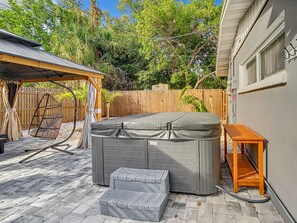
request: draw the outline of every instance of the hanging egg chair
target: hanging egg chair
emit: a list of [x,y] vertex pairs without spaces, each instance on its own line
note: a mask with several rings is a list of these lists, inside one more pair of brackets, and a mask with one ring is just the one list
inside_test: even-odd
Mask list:
[[[54,97],[49,94],[45,94],[41,99],[35,112],[31,122],[29,130],[29,134],[34,137],[38,137],[50,139],[54,139],[58,136],[60,129],[62,121],[63,116],[62,115],[62,106]],[[72,89],[60,83],[48,79],[48,81],[61,87],[65,89],[70,92],[73,97],[74,107],[73,118],[73,122],[72,129],[67,137],[61,139],[57,142],[54,141],[51,145],[46,145],[45,147],[38,149],[25,150],[25,152],[33,151],[37,150],[38,151],[18,162],[22,163],[31,158],[44,151],[51,148],[51,149],[72,155],[74,153],[66,150],[72,145],[68,144],[63,144],[68,140],[69,140],[74,133],[76,128],[77,103],[76,97]],[[61,149],[60,147],[65,147],[65,149]]]
[[34,113],[28,132],[32,137],[35,137],[47,139],[55,139],[58,137],[62,122],[63,117],[62,112],[62,107],[61,103],[56,100],[53,96],[47,93],[45,94],[44,94],[39,102],[37,107]]

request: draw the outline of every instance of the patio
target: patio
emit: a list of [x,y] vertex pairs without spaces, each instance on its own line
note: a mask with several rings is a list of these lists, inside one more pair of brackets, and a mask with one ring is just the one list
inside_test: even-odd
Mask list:
[[[98,200],[107,188],[96,185],[92,182],[91,171],[91,150],[87,149],[73,149],[77,142],[76,136],[69,143],[74,146],[70,149],[76,154],[68,155],[49,150],[46,152],[42,153],[25,163],[21,164],[17,162],[28,155],[23,152],[26,149],[37,147],[45,141],[27,138],[5,144],[5,153],[0,155],[0,222],[19,222],[23,223],[30,222],[105,222],[137,222],[131,220],[115,218],[102,215],[100,213]],[[238,200],[220,192],[210,196],[200,196],[171,193],[162,222],[205,222],[209,223],[214,222],[246,222],[250,223],[257,222],[267,223],[278,222],[284,222],[271,202],[263,204],[251,204]],[[222,164],[222,185],[232,191],[232,183],[229,171],[226,164]],[[263,198],[258,193],[258,189],[244,189],[238,193],[243,196],[255,199]]]

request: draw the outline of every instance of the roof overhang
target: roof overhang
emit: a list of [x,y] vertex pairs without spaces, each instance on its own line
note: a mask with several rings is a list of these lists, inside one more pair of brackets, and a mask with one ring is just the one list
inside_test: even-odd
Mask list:
[[216,69],[216,76],[227,76],[229,67],[229,60],[231,53],[232,48],[234,44],[239,24],[242,19],[253,4],[256,0],[225,0],[224,3],[220,21],[220,26],[218,43]]

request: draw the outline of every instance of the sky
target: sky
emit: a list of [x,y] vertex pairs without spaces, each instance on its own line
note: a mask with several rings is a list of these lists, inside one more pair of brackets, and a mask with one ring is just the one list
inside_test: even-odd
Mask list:
[[[108,11],[109,11],[111,16],[115,17],[119,17],[123,14],[117,8],[118,0],[97,0],[97,4],[101,10]],[[90,0],[82,0],[83,8],[85,9],[89,8],[90,2]],[[221,4],[222,0],[215,0],[216,4]],[[186,3],[188,1],[186,0],[181,0]]]
[[[117,17],[121,16],[122,13],[117,9],[118,0],[97,0],[97,5],[100,9],[105,11],[109,11],[111,16]],[[89,8],[90,4],[90,0],[82,0],[83,8],[85,9]]]
[[[122,12],[117,9],[118,0],[97,0],[97,4],[101,10],[108,11],[109,11],[111,16],[116,17],[120,17],[122,14]],[[9,6],[8,0],[0,0],[0,11],[3,7],[3,9],[7,8],[7,6]],[[81,0],[81,1],[83,5],[83,9],[88,9],[90,5],[90,0]],[[224,0],[213,0],[217,3],[215,4],[222,4],[220,3]],[[181,0],[186,3],[189,0]],[[57,0],[52,0],[55,1]]]

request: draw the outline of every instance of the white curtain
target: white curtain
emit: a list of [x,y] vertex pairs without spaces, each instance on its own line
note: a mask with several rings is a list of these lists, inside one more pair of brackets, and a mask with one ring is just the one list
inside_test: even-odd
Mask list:
[[14,81],[8,82],[3,81],[2,84],[3,84],[2,89],[2,96],[5,109],[6,107],[6,111],[2,124],[1,133],[4,133],[8,135],[8,140],[11,141],[17,140],[24,135],[22,135],[21,124],[18,115],[16,111],[17,99],[17,95],[19,88],[19,83]]
[[94,111],[96,97],[97,91],[90,81],[88,83],[88,103],[86,112],[87,112],[83,127],[82,133],[77,147],[80,148],[92,148],[91,137],[91,123],[97,121],[96,117],[95,110]]

